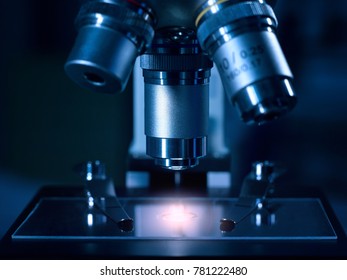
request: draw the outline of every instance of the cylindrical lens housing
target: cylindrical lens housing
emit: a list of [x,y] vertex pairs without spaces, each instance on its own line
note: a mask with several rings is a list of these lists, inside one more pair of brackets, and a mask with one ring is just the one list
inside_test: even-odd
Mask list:
[[181,170],[196,166],[200,158],[206,155],[207,146],[209,93],[208,85],[212,63],[207,55],[203,55],[193,30],[181,28],[171,28],[157,32],[151,48],[141,58],[141,66],[143,70],[145,85],[145,127],[147,154],[154,158],[157,165],[174,170]]
[[224,88],[230,100],[238,109],[243,120],[247,123],[254,123],[261,124],[269,120],[275,119],[294,107],[296,99],[292,85],[293,76],[285,58],[276,36],[277,20],[271,6],[262,1],[209,0],[200,10],[196,19],[197,35],[202,48],[207,52],[218,68]]
[[123,91],[130,76],[136,57],[143,52],[151,43],[154,36],[154,30],[155,18],[150,8],[141,3],[136,0],[129,1],[111,0],[93,0],[91,1],[85,1],[81,8],[76,20],[76,25],[79,32],[73,48],[65,65],[65,71],[69,77],[82,87],[95,91],[107,93],[113,93]]

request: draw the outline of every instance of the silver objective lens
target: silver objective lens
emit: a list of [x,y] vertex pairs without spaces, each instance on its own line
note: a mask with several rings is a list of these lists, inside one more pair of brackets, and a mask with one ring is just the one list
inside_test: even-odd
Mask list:
[[139,54],[143,53],[150,44],[154,36],[154,30],[155,18],[150,8],[135,0],[130,1],[110,0],[84,1],[76,20],[76,26],[79,32],[73,48],[65,65],[65,71],[70,78],[82,87],[95,91],[107,93],[113,93],[123,91],[130,76],[136,58]]
[[262,1],[253,1],[211,0],[201,7],[195,22],[197,29],[197,35],[202,48],[207,52],[218,68],[224,87],[229,99],[238,109],[243,120],[247,123],[254,123],[261,124],[269,120],[275,119],[293,108],[296,102],[296,98],[292,85],[293,76],[282,51],[276,36],[277,20],[271,6]]
[[202,53],[194,31],[183,28],[170,28],[157,32],[151,48],[141,58],[141,66],[143,70],[145,85],[145,127],[147,154],[155,159],[155,163],[162,167],[174,170],[181,170],[196,166],[200,157],[206,156],[208,126],[209,102],[208,85],[212,63],[207,56]]

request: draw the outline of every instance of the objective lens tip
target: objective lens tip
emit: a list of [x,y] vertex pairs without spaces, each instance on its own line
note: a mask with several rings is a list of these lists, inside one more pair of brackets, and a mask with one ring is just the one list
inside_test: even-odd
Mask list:
[[199,159],[197,158],[193,158],[189,159],[155,159],[155,164],[161,167],[171,170],[176,171],[180,171],[195,167],[196,166],[199,164]]
[[285,78],[281,79],[270,78],[262,81],[260,81],[245,88],[241,91],[233,98],[232,103],[234,103],[240,112],[241,118],[246,124],[256,124],[261,125],[270,121],[277,119],[289,111],[295,106],[297,99],[294,93],[290,80]]

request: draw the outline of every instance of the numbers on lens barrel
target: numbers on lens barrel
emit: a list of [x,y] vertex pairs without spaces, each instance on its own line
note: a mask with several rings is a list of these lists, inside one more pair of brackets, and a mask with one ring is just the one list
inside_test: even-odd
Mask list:
[[264,52],[264,47],[260,45],[255,45],[257,46],[253,46],[248,49],[244,49],[240,51],[240,57],[244,59],[248,59],[247,58],[259,55],[262,55]]
[[229,79],[233,80],[243,73],[259,67],[262,65],[262,61],[261,57],[265,51],[264,47],[261,45],[255,45],[257,46],[252,46],[246,49],[243,49],[238,52],[232,52],[228,58],[224,57],[221,61],[219,68],[224,73],[228,76]]

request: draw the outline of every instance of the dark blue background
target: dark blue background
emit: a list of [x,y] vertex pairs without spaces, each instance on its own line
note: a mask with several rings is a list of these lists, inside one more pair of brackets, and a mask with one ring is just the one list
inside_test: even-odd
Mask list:
[[[78,183],[80,178],[72,172],[74,164],[90,159],[100,159],[106,162],[110,174],[118,185],[124,184],[125,162],[128,146],[132,136],[132,106],[131,83],[124,93],[112,96],[93,93],[81,89],[68,79],[62,69],[76,34],[72,25],[79,8],[78,1],[17,0],[1,2],[0,104],[0,237],[41,185],[51,183],[65,184]],[[347,223],[347,114],[347,0],[279,0],[275,10],[279,21],[278,36],[295,77],[295,86],[298,96],[298,104],[292,112],[280,120],[262,127],[248,127],[241,123],[235,111],[231,112],[228,129],[228,139],[231,148],[233,185],[238,186],[249,170],[251,162],[264,159],[278,160],[287,165],[286,186],[318,187],[324,190],[330,199],[342,222]]]

